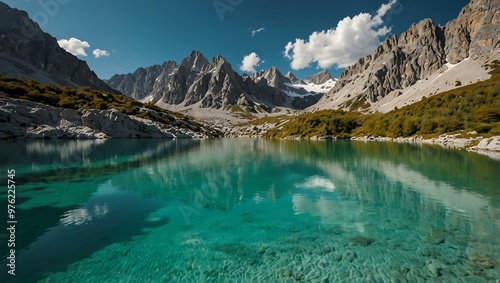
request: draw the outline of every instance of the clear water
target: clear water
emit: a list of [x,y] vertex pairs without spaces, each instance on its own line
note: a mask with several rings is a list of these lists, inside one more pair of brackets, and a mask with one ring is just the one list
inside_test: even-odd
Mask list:
[[[6,179],[6,170],[13,168],[17,173],[16,238],[17,256],[15,277],[6,275],[7,234],[0,232],[2,264],[0,282],[421,282],[498,282],[500,275],[500,162],[477,154],[425,146],[392,143],[277,141],[258,139],[221,139],[205,141],[172,141],[136,140],[0,142],[0,169]],[[0,191],[1,207],[7,208],[6,186]]]

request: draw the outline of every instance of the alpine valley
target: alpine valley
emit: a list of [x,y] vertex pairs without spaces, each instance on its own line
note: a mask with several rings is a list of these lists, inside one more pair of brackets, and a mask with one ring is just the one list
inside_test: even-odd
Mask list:
[[0,201],[7,229],[0,233],[0,283],[93,282],[108,283],[123,282],[417,282],[500,282],[500,0],[393,0],[307,1],[225,0],[199,1],[1,0],[0,15],[0,166],[2,183]]
[[[457,17],[443,26],[436,25],[432,19],[425,19],[411,25],[407,31],[386,38],[376,50],[342,72],[337,80],[326,70],[300,80],[291,71],[284,75],[275,67],[247,74],[238,74],[224,57],[219,55],[209,60],[196,50],[190,52],[181,62],[167,61],[162,64],[139,68],[133,73],[117,74],[106,80],[99,79],[86,63],[59,47],[56,39],[46,33],[23,12],[0,2],[0,69],[1,75],[0,137],[5,138],[84,138],[121,137],[194,137],[258,135],[283,138],[342,138],[365,137],[435,139],[444,134],[455,139],[469,138],[464,145],[471,146],[481,142],[482,148],[498,148],[497,141],[500,134],[500,86],[498,78],[500,54],[500,0],[474,0],[465,6]],[[124,126],[117,130],[112,122],[118,114]]]

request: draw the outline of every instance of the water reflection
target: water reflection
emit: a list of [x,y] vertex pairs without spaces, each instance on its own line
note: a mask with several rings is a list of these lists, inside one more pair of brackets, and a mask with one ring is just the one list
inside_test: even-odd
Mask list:
[[[20,219],[24,219],[23,235],[19,235],[21,251],[18,259],[25,266],[39,266],[21,271],[39,279],[56,271],[62,272],[98,251],[105,250],[116,243],[133,240],[137,236],[152,237],[146,228],[168,227],[175,245],[175,234],[184,237],[183,231],[194,229],[195,233],[183,242],[197,242],[191,247],[194,254],[207,251],[210,238],[200,238],[207,233],[245,237],[238,234],[259,235],[249,246],[263,244],[257,241],[268,240],[267,246],[276,246],[275,253],[285,249],[279,245],[291,245],[292,251],[302,239],[313,249],[323,249],[319,246],[334,240],[337,251],[358,250],[357,246],[376,244],[373,248],[393,252],[371,260],[415,262],[427,268],[426,260],[435,261],[456,273],[456,264],[477,278],[491,279],[499,276],[500,246],[498,235],[500,231],[500,167],[498,162],[472,153],[446,150],[437,147],[390,143],[336,142],[298,142],[257,139],[223,139],[203,141],[124,140],[72,142],[43,141],[0,144],[21,157],[10,163],[6,152],[0,153],[0,169],[15,167],[22,187],[18,192]],[[243,247],[217,243],[217,251],[230,253]],[[29,222],[28,215],[43,215],[46,220]],[[171,248],[172,256],[185,260]],[[47,261],[48,256],[52,260],[44,266],[36,263]],[[305,232],[315,234],[313,241]],[[139,264],[129,259],[130,264]]]
[[[149,214],[163,206],[163,202],[151,199],[144,199],[140,195],[126,192],[120,192],[109,183],[104,183],[85,203],[63,213],[58,224],[48,229],[27,247],[18,251],[17,260],[17,275],[12,282],[35,282],[45,277],[52,272],[62,272],[71,264],[88,257],[98,250],[117,242],[129,241],[133,238],[144,234],[144,229],[165,225],[169,222],[168,218],[157,219],[153,221],[148,221]],[[101,193],[98,191],[114,191],[116,193]],[[26,218],[18,221],[27,221]],[[25,232],[20,229],[20,233]]]
[[308,178],[302,183],[295,184],[297,188],[301,188],[320,189],[328,192],[332,192],[335,190],[335,186],[333,182],[330,180],[321,176],[312,176]]

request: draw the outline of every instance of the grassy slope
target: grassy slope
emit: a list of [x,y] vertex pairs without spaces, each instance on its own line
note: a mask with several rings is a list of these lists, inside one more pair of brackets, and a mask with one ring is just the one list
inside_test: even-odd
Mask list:
[[144,104],[122,94],[114,94],[90,89],[89,87],[85,87],[78,89],[69,86],[63,87],[55,86],[51,84],[42,84],[32,80],[26,80],[5,75],[0,73],[0,92],[6,93],[8,97],[28,100],[58,107],[73,109],[96,109],[105,110],[114,108],[128,115],[133,115],[165,124],[167,126],[176,126],[188,128],[200,133],[202,125],[186,116],[181,114],[163,109],[151,104]]
[[286,123],[278,128],[273,129],[264,134],[264,136],[277,138],[294,137],[306,138],[315,136],[334,135],[340,138],[347,138],[353,136],[363,136],[408,137],[418,135],[426,137],[431,137],[446,133],[454,133],[475,131],[484,136],[500,135],[500,62],[496,61],[489,66],[492,70],[490,79],[465,86],[426,98],[414,104],[397,109],[385,114],[379,113],[367,115],[356,112],[346,112],[338,110],[327,110],[304,114],[291,119]]

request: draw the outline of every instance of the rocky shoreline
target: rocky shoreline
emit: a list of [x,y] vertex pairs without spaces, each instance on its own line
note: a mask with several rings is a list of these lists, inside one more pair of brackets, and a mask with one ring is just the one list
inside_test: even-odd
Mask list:
[[437,138],[425,139],[422,137],[413,137],[403,138],[401,137],[395,138],[366,136],[362,137],[354,137],[350,140],[371,141],[385,141],[398,142],[411,143],[434,144],[449,148],[464,149],[469,151],[487,155],[495,159],[500,159],[500,136],[496,136],[488,138],[480,136],[468,138],[460,138],[458,134],[451,135],[443,134]]
[[[233,127],[224,123],[215,125],[211,128],[201,127],[199,132],[191,130],[188,122],[172,116],[173,122],[167,125],[162,123],[125,114],[115,109],[104,110],[92,109],[82,109],[76,110],[56,107],[20,99],[0,98],[0,139],[95,139],[118,138],[185,138],[204,139],[213,136],[214,131],[225,137],[259,137],[268,130],[279,125],[273,124],[258,125],[239,127]],[[350,138],[351,140],[372,141],[383,141],[434,144],[449,148],[465,149],[469,151],[485,154],[496,159],[500,159],[500,136],[488,137],[476,136],[468,138],[461,138],[459,134],[450,135],[444,134],[436,138],[428,139],[421,137],[395,138],[367,136]],[[326,136],[324,137],[313,137],[309,140],[336,140],[336,136]],[[298,140],[302,138],[291,137],[292,140]],[[478,133],[468,133],[476,135]]]
[[[101,110],[95,109],[82,109],[76,110],[51,106],[22,99],[0,98],[0,139],[94,139],[117,138],[189,138],[202,139],[210,137],[211,129],[200,127],[199,132],[191,130],[192,123],[170,115],[171,122],[167,124],[125,114],[116,109]],[[143,111],[153,111],[148,108]]]
[[[366,141],[383,141],[407,143],[436,144],[448,148],[463,149],[469,151],[487,155],[495,159],[500,159],[500,136],[487,137],[477,136],[479,134],[475,132],[471,132],[467,134],[474,136],[469,138],[462,138],[460,134],[443,134],[436,138],[426,139],[420,136],[414,137],[400,137],[396,138],[367,136],[357,137],[352,137],[351,140]],[[225,137],[260,137],[268,130],[279,125],[271,123],[267,123],[262,125],[253,125],[241,127],[237,127],[230,129],[227,133],[225,130]],[[306,139],[316,141],[333,140],[342,139],[332,135],[325,136],[315,136]],[[288,140],[301,140],[306,138],[295,137],[290,137],[284,139]],[[229,129],[226,125],[225,129]]]

